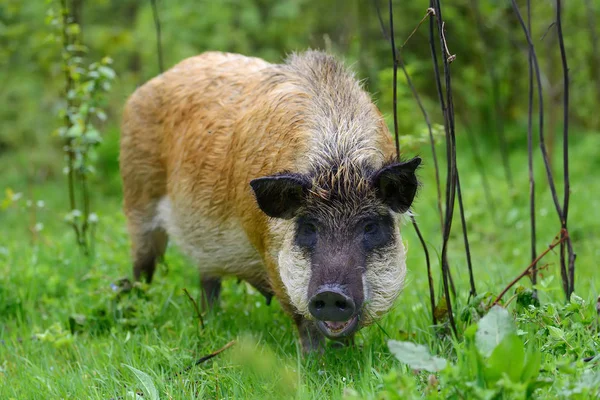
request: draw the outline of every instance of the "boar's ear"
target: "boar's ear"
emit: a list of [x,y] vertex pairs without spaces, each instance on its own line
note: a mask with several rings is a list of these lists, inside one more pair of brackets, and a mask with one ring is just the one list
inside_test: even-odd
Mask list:
[[253,179],[250,183],[255,195],[259,208],[266,214],[271,217],[276,218],[288,219],[292,218],[297,209],[302,206],[305,200],[307,191],[310,187],[310,181],[302,175],[298,174],[280,174]]
[[416,168],[421,164],[421,158],[416,157],[408,161],[390,164],[377,171],[373,177],[372,182],[379,198],[396,212],[403,213],[407,211],[411,205],[417,191],[418,183],[415,173]]

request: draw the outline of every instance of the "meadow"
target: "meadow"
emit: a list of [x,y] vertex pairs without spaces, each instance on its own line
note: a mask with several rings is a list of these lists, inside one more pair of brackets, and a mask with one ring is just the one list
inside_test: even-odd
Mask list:
[[[140,3],[134,0],[85,2],[80,0],[39,2],[0,1],[0,189],[0,399],[293,399],[516,399],[545,398],[584,399],[600,397],[599,345],[600,281],[596,261],[600,254],[600,115],[597,111],[600,96],[593,2],[564,4],[565,42],[570,64],[570,190],[569,233],[576,254],[575,293],[566,300],[562,285],[557,247],[540,260],[536,299],[529,276],[522,277],[493,308],[493,301],[530,263],[529,187],[527,141],[528,103],[527,48],[509,2],[458,0],[444,3],[448,44],[457,57],[451,67],[455,103],[457,155],[477,296],[469,297],[469,279],[457,203],[450,237],[448,259],[456,287],[452,300],[458,335],[451,333],[441,279],[442,230],[438,211],[434,163],[425,122],[402,73],[397,86],[401,152],[404,157],[421,156],[424,162],[418,173],[421,186],[412,210],[427,243],[433,271],[437,324],[433,326],[425,259],[422,248],[408,217],[402,229],[408,270],[405,287],[392,310],[375,324],[358,332],[354,345],[345,348],[329,341],[324,354],[302,355],[293,324],[275,300],[268,306],[261,294],[242,281],[226,279],[218,307],[207,313],[196,310],[201,298],[198,268],[172,245],[151,284],[133,282],[118,160],[122,105],[135,88],[158,73],[157,47],[166,67],[205,50],[233,51],[279,63],[286,53],[311,47],[324,49],[340,57],[357,72],[392,128],[392,71],[389,45],[383,37],[373,8],[365,2],[306,0],[226,1],[218,4],[185,0]],[[397,38],[402,45],[406,66],[431,118],[444,187],[445,141],[430,57],[426,24],[415,30],[430,2],[395,2]],[[562,153],[562,80],[552,5],[534,3],[532,30],[544,80],[546,132],[559,197],[563,194]],[[89,256],[80,251],[71,223],[77,217],[70,206],[65,152],[73,138],[92,137],[94,145],[82,144],[91,207]],[[556,241],[561,225],[554,208],[538,144],[536,119],[533,127],[538,255]],[[162,22],[162,48],[156,44],[156,10]],[[67,4],[71,14],[60,14]]]
[[[0,398],[29,399],[78,398],[110,399],[131,394],[144,388],[128,365],[149,375],[161,398],[354,398],[395,398],[384,391],[401,387],[414,395],[427,386],[427,373],[415,374],[396,360],[387,347],[388,339],[405,340],[426,345],[433,353],[451,359],[459,358],[465,342],[447,335],[438,335],[431,325],[424,257],[410,224],[404,226],[404,238],[408,247],[408,283],[392,312],[377,324],[358,332],[355,347],[339,348],[329,345],[324,356],[301,356],[291,322],[283,313],[276,301],[267,307],[262,296],[243,283],[227,279],[219,308],[204,317],[204,327],[200,326],[194,307],[183,291],[184,287],[198,301],[200,297],[197,269],[172,246],[168,251],[165,265],[160,268],[153,283],[129,285],[131,273],[127,233],[118,189],[98,181],[93,204],[99,216],[93,257],[88,261],[74,244],[73,233],[60,217],[65,209],[65,183],[61,176],[39,184],[24,185],[17,170],[3,174],[1,184],[6,193],[0,217],[0,339]],[[600,282],[595,261],[598,254],[600,180],[591,172],[599,167],[600,135],[574,135],[573,146],[571,231],[578,257],[576,279],[577,311],[565,312],[556,253],[546,256],[539,286],[541,308],[529,309],[514,302],[508,307],[516,322],[521,341],[540,350],[542,375],[551,382],[539,392],[539,397],[573,398],[579,386],[583,398],[600,383],[596,369],[591,384],[581,360],[597,354],[598,343],[595,304]],[[480,177],[470,155],[463,153],[459,159],[478,291],[496,294],[528,264],[528,231],[526,153],[515,148],[512,159],[517,190],[508,190],[499,163],[487,163],[497,214],[494,220],[478,188]],[[440,237],[431,163],[426,163],[420,174],[423,184],[414,211],[428,241],[437,249]],[[458,314],[469,309],[467,301],[468,283],[461,236],[453,233],[451,263],[458,286]],[[543,249],[559,231],[547,188],[539,187],[539,249]],[[195,360],[224,346],[233,339],[239,341],[215,359],[194,367]],[[23,165],[28,153],[14,154],[8,161],[13,165]],[[105,145],[118,140],[118,130],[112,131]],[[414,392],[398,376],[414,381]],[[563,371],[571,364],[575,365],[569,373]],[[426,158],[426,146],[419,151]],[[408,393],[397,398],[411,398]],[[440,275],[436,267],[436,283]]]

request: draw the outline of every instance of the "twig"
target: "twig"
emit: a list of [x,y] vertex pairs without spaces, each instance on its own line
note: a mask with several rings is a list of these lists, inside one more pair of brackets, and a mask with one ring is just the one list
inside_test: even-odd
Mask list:
[[157,4],[157,0],[151,0],[152,9],[154,21],[156,32],[156,41],[158,61],[160,73],[164,72],[164,67],[162,47],[161,28],[158,10]]
[[437,325],[437,320],[435,314],[435,307],[436,309],[435,300],[435,296],[433,279],[432,275],[431,268],[429,253],[427,246],[419,228],[414,217],[415,216],[411,216],[411,221],[423,248],[425,254],[427,270],[428,281],[430,300],[432,316],[432,320],[433,326]]
[[[569,71],[563,37],[561,12],[562,4],[561,0],[557,0],[556,7],[556,14],[557,34],[559,43],[563,76],[563,162],[564,184],[564,193],[561,223],[563,230],[567,231],[568,213],[569,209],[570,191],[569,158],[569,139],[568,135],[569,121]],[[569,299],[574,290],[574,282],[575,260],[576,256],[573,250],[572,241],[568,238],[566,244],[568,248],[568,285],[567,300]],[[566,269],[565,261],[565,244],[561,244],[560,252],[561,254],[561,269]]]
[[[454,130],[454,115],[450,73],[449,68],[449,59],[444,56],[443,61],[445,80],[445,99],[442,90],[442,84],[437,59],[434,37],[434,20],[430,18],[430,42],[436,85],[439,99],[445,122],[444,124],[446,136],[447,174],[446,185],[446,205],[443,235],[442,258],[442,274],[450,324],[454,335],[458,334],[452,308],[452,303],[450,295],[450,285],[452,285],[454,294],[456,293],[454,287],[451,276],[448,260],[448,244],[452,223],[456,190],[457,175],[456,166],[456,150]],[[438,27],[438,31],[441,51],[444,52],[445,44],[445,38],[443,32],[443,18],[440,5],[439,0],[430,0],[430,7],[434,8]]]
[[[439,170],[433,134],[430,120],[425,108],[405,66],[400,52],[397,48],[395,60],[402,69],[408,84],[421,110],[428,128],[434,164],[437,188],[437,201],[440,218],[441,227],[443,228],[441,201],[441,194],[439,174]],[[434,285],[431,270],[431,265],[428,248],[416,221],[414,217],[410,216],[413,226],[422,246],[426,260],[427,273],[430,296],[431,307],[433,326],[437,325],[437,321],[435,315],[435,296]],[[382,33],[385,39],[390,41],[390,37],[387,33],[383,21],[379,7],[376,0],[373,1],[376,10]],[[430,15],[432,9],[428,9],[426,16]],[[396,113],[393,118],[397,118]],[[422,21],[417,27],[421,25]]]
[[445,21],[442,21],[442,31],[441,29],[442,40],[444,47],[447,59],[446,59],[448,63],[452,63],[456,58],[456,54],[452,55],[449,50],[445,36]]
[[209,354],[202,357],[195,361],[192,365],[177,373],[170,379],[172,379],[188,371],[194,367],[207,361],[213,358],[229,348],[235,344],[236,342],[237,341],[233,340],[231,341],[221,348]]
[[470,290],[469,297],[476,297],[477,295],[473,271],[470,248],[468,237],[466,222],[463,203],[459,176],[458,175],[458,168],[457,171],[457,191],[459,206],[460,215],[463,234],[463,240],[465,248],[466,257],[468,270],[469,274]]
[[395,37],[393,22],[393,13],[392,0],[389,0],[388,3],[389,7],[389,11],[390,35],[390,42],[392,51],[393,63],[393,112],[394,134],[396,149],[396,157],[399,161],[400,158],[399,139],[398,123],[397,114],[397,73],[398,61],[396,55]]
[[497,304],[501,299],[518,281],[529,273],[532,269],[545,255],[551,251],[557,246],[565,241],[568,237],[568,233],[563,230],[559,235],[561,236],[556,240],[543,252],[520,274],[512,281],[508,284],[506,288],[500,293],[492,304],[492,306]]
[[412,37],[420,27],[425,20],[431,15],[435,15],[435,13],[434,9],[430,7],[430,8],[427,9],[426,13],[423,18],[422,18],[418,24],[409,35],[400,48],[401,49],[405,47],[405,46]]
[[[556,211],[562,226],[563,218],[563,210],[560,204],[553,176],[548,154],[545,143],[545,137],[543,131],[544,114],[543,111],[543,100],[541,76],[537,57],[530,33],[526,26],[515,0],[511,0],[512,6],[526,37],[530,52],[536,77],[538,94],[539,120],[539,133],[540,147],[549,185]],[[569,278],[565,266],[561,262],[561,276],[563,283],[563,289],[568,299],[570,292]]]
[[195,301],[189,293],[186,288],[183,288],[183,291],[191,302],[192,303],[199,321],[202,329],[205,327],[203,319],[196,301]]
[[[529,78],[528,101],[528,128],[527,132],[528,154],[529,191],[530,221],[531,251],[531,258],[532,262],[537,258],[535,202],[535,180],[533,166],[533,67],[531,50],[529,50],[528,63]],[[533,294],[537,299],[537,264],[533,263],[531,279],[534,287]],[[528,31],[531,31],[531,0],[527,0]]]
[[[428,131],[434,166],[437,192],[437,205],[440,218],[440,226],[443,231],[443,213],[441,203],[441,189],[437,153],[435,147],[435,141],[433,134],[432,125],[428,114],[407,70],[402,57],[401,51],[397,48],[396,53],[396,59],[404,74],[408,85],[423,115]],[[390,40],[389,36],[385,28],[379,7],[376,0],[373,1],[379,22],[382,34],[386,40]],[[432,9],[428,9],[428,13],[425,15],[432,15],[433,13]]]
[[[545,32],[542,36],[540,40],[543,41],[552,28],[556,25],[556,21],[554,21],[548,26],[546,31]],[[531,29],[529,26],[529,30],[531,31]]]

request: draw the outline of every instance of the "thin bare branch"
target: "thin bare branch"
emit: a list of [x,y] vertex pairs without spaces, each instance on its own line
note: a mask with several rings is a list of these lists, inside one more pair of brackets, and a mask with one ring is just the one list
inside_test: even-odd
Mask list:
[[568,233],[563,230],[557,237],[554,242],[531,263],[530,263],[528,267],[507,285],[507,286],[497,297],[491,305],[497,305],[504,295],[522,278],[530,273],[534,266],[538,264],[541,259],[547,254],[560,244],[561,244],[568,239]]
[[[432,126],[427,112],[407,70],[401,55],[401,51],[396,49],[396,60],[403,72],[414,97],[424,117],[428,129],[434,164],[437,190],[437,202],[440,219],[440,226],[443,230],[442,210],[441,203],[441,194],[438,162],[435,147],[435,143],[432,130]],[[416,221],[414,217],[411,217],[413,226],[422,246],[426,260],[431,307],[433,325],[437,324],[435,313],[435,296],[434,285],[431,270],[431,265],[429,253],[427,246]],[[390,38],[386,31],[381,14],[380,9],[377,4],[377,0],[373,0],[383,36],[389,41]],[[425,16],[431,15],[430,8]]]
[[[526,26],[515,0],[511,0],[512,6],[527,40],[532,60],[537,83],[539,114],[539,143],[546,172],[549,186],[557,213],[562,227],[563,223],[563,210],[560,204],[555,184],[548,154],[545,142],[544,129],[543,96],[542,89],[541,76],[537,57],[532,39],[529,31]],[[561,276],[563,283],[563,289],[568,299],[570,291],[569,277],[565,266],[561,264]]]
[[160,73],[164,72],[164,66],[162,46],[162,42],[161,27],[158,9],[157,4],[157,0],[151,0],[152,9],[155,27],[156,33],[156,41],[158,62]]
[[[528,154],[529,191],[530,230],[531,248],[531,262],[533,263],[532,270],[531,279],[534,286],[533,292],[535,297],[537,297],[537,289],[535,286],[537,283],[537,274],[538,270],[537,265],[534,261],[537,257],[536,221],[535,208],[535,180],[533,166],[533,64],[531,50],[529,48],[528,65],[529,86],[528,91],[528,125],[527,132]],[[528,31],[531,31],[531,0],[527,0]]]
[[427,246],[420,230],[413,215],[411,217],[411,221],[419,239],[424,250],[426,261],[428,281],[430,302],[431,306],[432,318],[432,323],[434,326],[437,325],[437,321],[435,313],[435,307],[436,309],[435,301],[435,297],[434,286],[431,268],[429,253]]
[[[563,35],[561,10],[562,8],[562,0],[557,0],[556,7],[556,17],[557,33],[560,50],[563,75],[563,163],[564,185],[564,192],[562,220],[562,230],[567,231],[568,214],[569,210],[570,192],[569,157],[569,82],[569,71]],[[568,251],[568,281],[569,285],[567,295],[567,299],[569,299],[574,290],[574,282],[575,260],[576,256],[573,250],[572,241],[568,238],[566,244]],[[561,268],[566,269],[565,250],[565,244],[563,243],[560,250],[561,254]]]
[[431,15],[435,15],[435,13],[433,9],[432,8],[428,8],[425,15],[424,16],[413,30],[409,35],[400,48],[401,49],[405,47],[405,46],[412,37],[417,31],[426,19]]
[[[451,77],[449,69],[449,61],[447,56],[442,58],[443,62],[445,81],[445,95],[444,97],[437,58],[437,52],[435,45],[434,20],[430,18],[430,44],[434,68],[435,80],[440,103],[445,122],[447,167],[446,192],[446,205],[443,234],[442,259],[442,275],[450,325],[454,334],[458,334],[452,308],[452,301],[450,295],[450,285],[454,287],[451,276],[448,259],[448,245],[452,223],[454,204],[456,193],[457,173],[456,166],[456,150],[454,126],[454,114],[451,81]],[[430,0],[430,7],[434,8],[436,17],[441,52],[444,53],[446,47],[445,42],[445,37],[443,33],[443,17],[439,0]]]
[[189,293],[186,288],[183,288],[183,291],[186,295],[192,304],[194,308],[197,317],[202,329],[205,327],[203,318],[196,301],[193,298]]
[[188,371],[192,368],[201,364],[215,357],[229,348],[235,344],[236,342],[237,341],[233,340],[229,342],[226,345],[219,349],[211,353],[200,358],[194,362],[194,364],[175,374],[171,379],[172,379]]

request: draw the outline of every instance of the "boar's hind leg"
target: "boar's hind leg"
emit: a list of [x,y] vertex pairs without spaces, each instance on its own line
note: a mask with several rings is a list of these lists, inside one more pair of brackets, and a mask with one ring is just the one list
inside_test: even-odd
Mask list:
[[203,276],[201,279],[201,285],[203,294],[202,299],[202,306],[205,311],[212,309],[218,301],[220,295],[221,289],[221,278],[219,277]]
[[301,316],[297,316],[294,318],[298,329],[303,353],[306,354],[315,351],[321,353],[324,351],[325,340],[323,335],[318,329],[313,322]]
[[149,284],[152,280],[156,265],[157,261],[162,260],[168,243],[168,237],[165,231],[159,227],[153,230],[131,235],[132,239],[132,250],[134,262],[133,271],[135,280],[139,280],[143,277]]

